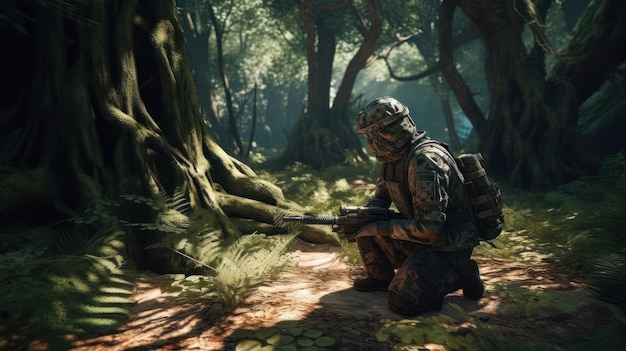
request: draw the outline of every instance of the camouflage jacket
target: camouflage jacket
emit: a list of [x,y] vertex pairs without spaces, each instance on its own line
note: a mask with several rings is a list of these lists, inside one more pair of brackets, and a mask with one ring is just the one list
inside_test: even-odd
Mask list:
[[407,219],[393,219],[388,226],[389,233],[381,233],[382,235],[389,234],[392,238],[420,243],[442,251],[455,251],[468,249],[478,245],[478,236],[472,217],[470,203],[460,174],[452,157],[444,146],[425,136],[410,145],[410,149],[403,158],[395,162],[383,163],[376,186],[375,194],[365,205],[388,208],[393,203],[396,207]]

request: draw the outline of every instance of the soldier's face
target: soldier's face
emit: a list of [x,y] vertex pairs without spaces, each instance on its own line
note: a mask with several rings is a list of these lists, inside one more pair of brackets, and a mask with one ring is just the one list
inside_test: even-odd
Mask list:
[[394,159],[397,157],[394,157],[398,150],[398,142],[397,137],[390,133],[378,131],[376,132],[365,134],[365,141],[368,148],[379,160],[384,161],[389,161]]

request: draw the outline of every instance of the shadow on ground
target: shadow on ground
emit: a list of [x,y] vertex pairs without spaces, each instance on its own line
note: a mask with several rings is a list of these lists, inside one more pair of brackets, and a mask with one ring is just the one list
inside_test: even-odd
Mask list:
[[73,351],[102,350],[329,350],[621,350],[626,343],[623,333],[626,321],[614,307],[591,298],[585,286],[553,270],[546,264],[478,257],[482,276],[488,286],[485,297],[477,302],[466,299],[458,292],[448,295],[441,311],[409,320],[393,313],[386,308],[386,292],[361,293],[351,289],[352,279],[363,274],[362,268],[345,265],[333,247],[300,244],[298,253],[299,265],[283,271],[278,280],[259,285],[240,306],[226,316],[215,306],[208,307],[201,304],[183,304],[162,293],[158,287],[158,276],[137,286],[135,296],[137,302],[130,320],[125,327],[114,333],[74,342]]

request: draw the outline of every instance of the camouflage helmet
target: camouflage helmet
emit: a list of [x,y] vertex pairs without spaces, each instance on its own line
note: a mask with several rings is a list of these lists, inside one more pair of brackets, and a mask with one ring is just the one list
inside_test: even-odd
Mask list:
[[365,135],[366,146],[373,152],[377,159],[384,162],[392,162],[401,158],[408,150],[406,146],[420,137],[417,131],[414,123],[409,114],[409,109],[393,97],[379,97],[364,107],[362,111],[358,114],[356,123],[357,133]]
[[365,134],[379,130],[383,130],[387,126],[399,119],[409,115],[409,109],[393,97],[379,97],[367,105],[359,112],[356,123],[357,133],[361,134]]

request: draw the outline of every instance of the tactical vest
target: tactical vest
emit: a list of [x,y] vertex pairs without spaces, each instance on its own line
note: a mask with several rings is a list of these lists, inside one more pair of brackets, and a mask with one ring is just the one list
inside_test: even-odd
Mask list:
[[464,221],[473,221],[478,233],[480,240],[487,241],[494,239],[500,235],[504,225],[503,204],[501,197],[501,192],[497,184],[490,181],[481,163],[482,154],[464,154],[456,157],[451,154],[445,144],[429,139],[417,144],[406,154],[402,160],[394,165],[388,164],[383,171],[386,186],[390,197],[400,212],[409,219],[415,217],[412,198],[407,181],[408,165],[418,149],[433,151],[440,155],[456,173],[457,179],[467,195],[462,199],[451,199],[446,213],[446,224],[444,229]]
[[[463,188],[464,184],[462,173],[452,170],[457,168],[454,158],[436,141],[429,139],[413,146],[409,152],[399,162],[384,165],[382,177],[385,181],[385,185],[391,199],[401,213],[408,218],[414,218],[415,214],[413,204],[413,199],[409,187],[407,179],[409,164],[418,149],[426,149],[426,147],[434,151],[444,159],[451,169],[453,173],[451,180],[451,186],[455,181],[457,186]],[[464,196],[460,199],[455,197],[450,199],[446,213],[446,218],[430,218],[428,219],[445,223],[444,230],[459,223],[472,221],[472,215],[469,210],[470,204],[469,199]],[[459,189],[459,191],[466,191],[463,189]]]

